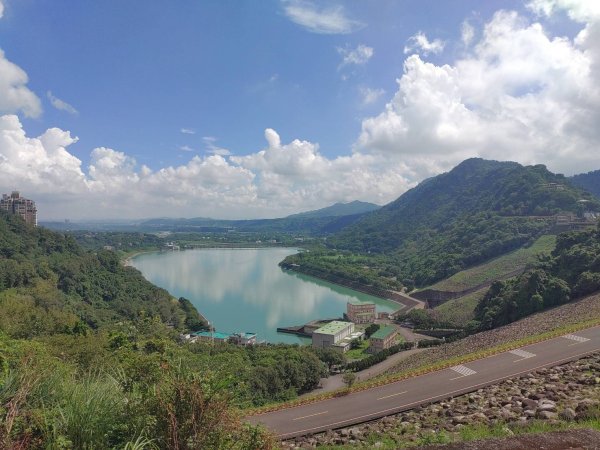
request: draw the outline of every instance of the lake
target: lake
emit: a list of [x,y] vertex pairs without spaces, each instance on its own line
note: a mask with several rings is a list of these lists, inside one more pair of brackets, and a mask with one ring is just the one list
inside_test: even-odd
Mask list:
[[156,285],[167,290],[175,297],[186,297],[205,316],[218,331],[230,333],[243,331],[256,332],[259,340],[265,340],[269,342],[304,343],[309,341],[293,335],[278,333],[275,328],[303,324],[314,319],[342,317],[349,299],[376,302],[378,312],[390,312],[399,308],[397,304],[297,273],[282,270],[277,264],[288,255],[296,253],[298,249],[288,248],[259,248],[255,249],[202,249],[171,252],[161,252],[141,254],[131,260],[131,265],[141,271],[144,277]]

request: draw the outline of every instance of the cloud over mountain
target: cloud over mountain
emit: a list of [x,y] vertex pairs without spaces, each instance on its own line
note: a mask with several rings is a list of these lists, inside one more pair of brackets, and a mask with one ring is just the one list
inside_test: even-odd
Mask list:
[[[159,168],[142,165],[124,149],[101,147],[91,149],[88,167],[68,148],[78,140],[67,131],[52,127],[37,137],[28,136],[18,115],[34,118],[42,113],[40,99],[29,89],[27,74],[0,52],[0,113],[0,151],[0,190],[20,189],[26,195],[39,200],[42,218],[84,217],[210,216],[227,218],[272,217],[325,206],[338,201],[360,200],[381,203],[389,202],[422,179],[449,169],[467,157],[478,156],[490,159],[513,160],[526,164],[546,163],[552,171],[576,173],[600,166],[600,155],[597,151],[600,135],[600,11],[589,2],[574,0],[534,0],[528,4],[534,19],[509,11],[498,11],[484,27],[463,26],[460,56],[444,64],[427,61],[425,51],[407,56],[394,93],[381,113],[362,119],[361,130],[351,153],[330,158],[316,143],[297,138],[285,143],[274,129],[265,129],[265,147],[251,149],[247,154],[232,156],[228,150],[217,146],[215,137],[207,136],[180,149],[188,151],[203,144],[208,156],[195,156],[183,163]],[[307,1],[283,2],[289,17],[316,32],[344,32],[354,26],[342,8],[328,9],[324,17],[316,17],[323,8]],[[581,27],[575,37],[555,37],[542,25],[546,17],[562,11]],[[355,65],[368,61],[373,52],[359,46],[342,55]],[[365,106],[386,95],[382,89],[358,88]],[[194,139],[194,130],[182,128],[188,139]]]
[[594,151],[600,141],[600,57],[600,24],[594,8],[583,8],[584,2],[539,0],[534,2],[536,10],[551,13],[562,5],[572,5],[568,12],[571,17],[589,20],[574,40],[563,37],[551,37],[541,23],[532,23],[515,12],[499,11],[483,29],[481,38],[467,54],[450,64],[438,65],[424,60],[417,55],[411,55],[405,61],[404,72],[398,81],[398,90],[383,112],[362,121],[362,131],[356,145],[356,151],[382,153],[412,161],[427,158],[432,169],[446,169],[468,156],[515,160],[524,163],[547,163],[551,169],[571,173],[584,170],[600,163],[600,155]]

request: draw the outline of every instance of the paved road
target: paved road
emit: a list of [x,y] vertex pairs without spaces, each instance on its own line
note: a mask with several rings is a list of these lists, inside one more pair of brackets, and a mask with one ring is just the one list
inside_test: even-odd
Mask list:
[[[403,360],[415,354],[429,349],[419,348],[400,352],[390,356],[385,360],[366,369],[356,372],[357,381],[366,381],[379,375],[385,372]],[[341,373],[326,378],[322,378],[320,382],[320,387],[308,393],[302,395],[299,397],[308,397],[341,389],[346,386],[345,382],[343,380],[343,374]]]
[[543,367],[557,365],[600,350],[600,327],[595,327],[572,334],[560,337],[454,367],[345,396],[311,404],[277,411],[247,418],[250,423],[262,423],[283,439],[289,438],[352,425],[410,409],[416,406],[473,391],[490,384]]

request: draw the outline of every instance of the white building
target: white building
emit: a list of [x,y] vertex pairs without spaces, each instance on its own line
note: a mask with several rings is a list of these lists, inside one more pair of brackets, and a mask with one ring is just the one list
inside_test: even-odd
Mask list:
[[354,323],[350,322],[332,321],[314,331],[312,335],[312,346],[315,348],[323,348],[332,347],[339,343],[354,332]]

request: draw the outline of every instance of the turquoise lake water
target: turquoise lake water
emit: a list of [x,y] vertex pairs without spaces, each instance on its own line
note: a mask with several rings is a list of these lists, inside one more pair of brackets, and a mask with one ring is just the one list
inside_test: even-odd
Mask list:
[[300,274],[282,270],[277,264],[287,256],[298,251],[292,248],[262,248],[258,249],[204,249],[142,254],[132,259],[131,265],[138,269],[149,281],[169,291],[174,297],[187,297],[218,331],[230,333],[242,331],[257,332],[259,340],[271,342],[304,343],[308,341],[292,335],[277,333],[276,328],[303,324],[314,319],[341,317],[345,311],[347,301],[351,299],[376,302],[378,311],[390,312],[399,308],[397,304]]

